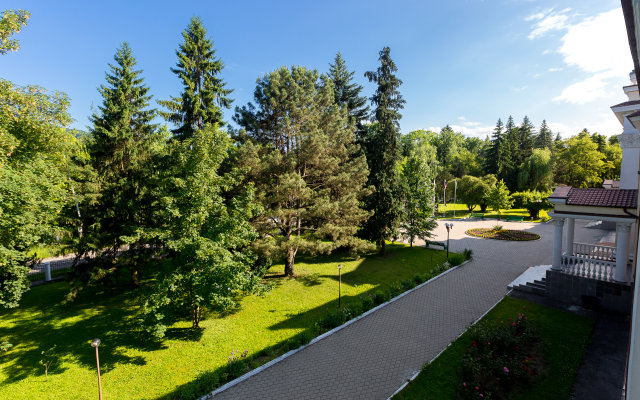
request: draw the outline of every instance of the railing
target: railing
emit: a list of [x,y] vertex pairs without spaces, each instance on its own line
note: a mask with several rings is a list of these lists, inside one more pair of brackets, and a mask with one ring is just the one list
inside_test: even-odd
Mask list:
[[616,251],[615,247],[594,244],[578,243],[573,243],[573,256],[595,260],[611,261],[615,261]]
[[616,264],[615,261],[608,261],[595,258],[589,258],[578,256],[563,255],[562,260],[562,264],[561,268],[564,273],[605,281],[613,281]]
[[[43,262],[33,265],[28,274],[29,279],[31,282],[46,281],[51,281],[51,280],[68,274],[73,266],[74,258],[68,258],[49,262]],[[79,263],[86,262],[85,260],[80,260]]]

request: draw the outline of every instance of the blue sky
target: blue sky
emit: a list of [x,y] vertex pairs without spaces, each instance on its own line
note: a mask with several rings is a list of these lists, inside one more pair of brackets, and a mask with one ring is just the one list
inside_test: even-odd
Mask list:
[[[166,99],[181,92],[177,77],[169,71],[176,63],[175,51],[181,39],[181,33],[193,15],[201,17],[225,66],[222,76],[233,90],[234,107],[251,101],[257,78],[281,66],[302,65],[324,72],[339,50],[369,98],[375,89],[362,75],[378,66],[378,51],[388,45],[403,83],[401,90],[407,102],[400,125],[403,134],[416,129],[438,129],[447,124],[466,134],[485,137],[500,118],[510,115],[519,123],[526,114],[537,127],[546,118],[553,130],[567,137],[585,128],[609,135],[621,133],[621,127],[608,107],[626,100],[621,87],[628,84],[632,64],[619,0],[543,1],[510,0],[392,1],[203,1],[115,1],[105,2],[4,0],[2,9],[21,8],[33,13],[27,27],[17,35],[22,49],[0,58],[0,76],[20,85],[34,84],[69,94],[73,127],[85,130],[92,107],[102,102],[96,88],[104,82],[104,74],[120,42],[128,41],[155,99]],[[224,116],[230,122],[232,110]]]

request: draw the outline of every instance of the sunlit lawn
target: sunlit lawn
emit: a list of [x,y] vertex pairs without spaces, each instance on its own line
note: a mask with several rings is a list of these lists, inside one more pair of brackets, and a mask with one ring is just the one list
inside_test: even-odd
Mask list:
[[[458,203],[457,204],[447,203],[446,209],[442,203],[438,205],[436,217],[441,218],[454,218],[454,208],[455,210],[455,218],[469,218],[470,213],[466,205]],[[531,221],[527,209],[521,208],[520,209],[500,210],[501,219],[505,219],[506,216],[523,216],[525,221]],[[472,213],[484,214],[484,217],[490,219],[498,219],[498,212],[490,207],[488,207],[486,213],[482,213],[479,207],[476,207]],[[546,209],[539,212],[539,219],[532,221],[537,222],[549,220]]]
[[[338,255],[312,259],[300,259],[296,264],[296,278],[272,278],[267,281],[275,287],[263,297],[251,296],[242,299],[240,308],[223,317],[210,312],[201,323],[203,330],[194,333],[186,320],[171,327],[165,340],[157,342],[140,333],[137,323],[141,290],[90,293],[67,307],[59,304],[68,289],[66,281],[33,288],[26,296],[19,309],[0,311],[0,342],[7,340],[15,346],[0,356],[0,399],[70,399],[95,398],[97,390],[94,352],[89,343],[92,338],[101,338],[100,354],[104,397],[114,399],[150,399],[175,396],[180,390],[182,394],[192,390],[193,395],[203,394],[199,383],[206,377],[217,379],[232,350],[249,350],[249,357],[262,353],[252,362],[254,367],[298,345],[302,336],[311,336],[317,333],[314,324],[337,306],[337,264],[343,263],[342,287],[343,303],[347,305],[362,293],[430,271],[433,265],[444,261],[444,252],[396,244],[388,246],[390,254],[385,258],[373,255],[358,260]],[[55,345],[60,357],[49,370],[49,381],[45,383],[44,370],[39,364],[40,352]],[[282,273],[283,265],[272,267],[271,273]]]

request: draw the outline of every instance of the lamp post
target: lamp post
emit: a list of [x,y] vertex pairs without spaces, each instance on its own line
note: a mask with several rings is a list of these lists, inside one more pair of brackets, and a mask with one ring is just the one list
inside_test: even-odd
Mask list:
[[445,226],[447,230],[447,261],[449,258],[449,239],[450,231],[453,227],[453,223],[445,223]]
[[340,264],[338,265],[339,277],[339,308],[341,308],[341,274],[342,264]]
[[99,400],[102,400],[102,396],[101,381],[100,372],[99,361],[98,348],[101,343],[100,339],[97,338],[92,340],[91,345],[91,346],[95,348],[96,354],[97,369],[98,375],[99,396]]

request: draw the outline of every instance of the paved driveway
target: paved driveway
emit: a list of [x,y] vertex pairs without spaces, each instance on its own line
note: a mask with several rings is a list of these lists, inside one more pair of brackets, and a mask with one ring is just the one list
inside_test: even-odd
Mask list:
[[[431,360],[472,323],[489,309],[505,295],[507,285],[528,267],[551,263],[554,224],[500,223],[505,227],[529,230],[542,235],[540,240],[528,242],[509,242],[473,238],[463,233],[471,227],[491,227],[497,221],[452,221],[454,225],[450,238],[451,251],[462,251],[465,247],[474,251],[474,261],[441,277],[325,338],[216,395],[214,399],[386,399],[426,362]],[[593,229],[583,229],[584,223],[576,221],[575,239],[580,242],[595,243],[605,232]],[[443,221],[435,232],[436,240],[447,240]]]

